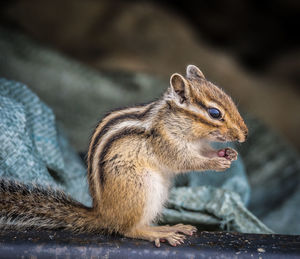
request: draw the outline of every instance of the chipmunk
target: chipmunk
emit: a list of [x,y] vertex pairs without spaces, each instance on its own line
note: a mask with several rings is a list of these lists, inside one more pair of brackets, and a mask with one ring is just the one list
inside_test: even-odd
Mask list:
[[116,110],[105,116],[97,126],[91,139],[88,154],[88,179],[91,197],[93,202],[91,207],[87,207],[71,198],[62,192],[23,184],[2,179],[0,183],[0,227],[14,226],[18,229],[31,227],[36,228],[56,229],[61,228],[77,232],[99,232],[118,233],[126,237],[149,240],[159,247],[161,242],[167,241],[171,246],[176,246],[184,242],[185,235],[192,235],[196,230],[194,226],[179,224],[172,226],[153,226],[152,224],[161,212],[167,199],[171,178],[180,173],[195,171],[213,170],[222,171],[230,167],[232,161],[237,160],[237,152],[230,148],[215,150],[210,146],[210,142],[245,141],[248,130],[232,99],[219,88],[205,79],[203,74],[195,65],[188,65],[185,77],[176,73],[170,77],[170,86],[159,100],[143,105]]

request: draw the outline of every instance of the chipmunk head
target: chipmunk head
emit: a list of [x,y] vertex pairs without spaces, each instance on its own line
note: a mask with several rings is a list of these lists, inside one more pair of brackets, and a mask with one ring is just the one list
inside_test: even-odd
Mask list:
[[227,141],[236,141],[243,142],[247,139],[248,130],[233,101],[225,92],[210,82],[206,80],[202,72],[195,65],[189,65],[187,68],[186,77],[176,73],[171,76],[170,81],[170,87],[167,93],[168,98],[167,102],[169,105],[171,112],[184,119],[189,128],[189,132],[192,133],[191,139],[206,139],[212,141],[224,142]]

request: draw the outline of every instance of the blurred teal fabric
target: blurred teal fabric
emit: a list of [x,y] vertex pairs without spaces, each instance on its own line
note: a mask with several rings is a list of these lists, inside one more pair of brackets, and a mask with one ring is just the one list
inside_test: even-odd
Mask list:
[[54,114],[51,109],[47,106],[33,93],[24,85],[24,84],[0,78],[0,164],[0,176],[13,179],[27,183],[34,183],[55,188],[60,188],[66,191],[76,199],[87,204],[91,203],[88,193],[87,183],[85,179],[85,168],[78,156],[70,146],[65,136],[56,123]]

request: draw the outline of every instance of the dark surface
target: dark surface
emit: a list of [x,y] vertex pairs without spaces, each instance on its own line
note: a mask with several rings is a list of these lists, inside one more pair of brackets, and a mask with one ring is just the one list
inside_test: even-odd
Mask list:
[[129,239],[116,236],[90,235],[76,235],[65,232],[57,231],[32,231],[18,232],[2,231],[0,234],[0,258],[49,258],[53,257],[58,258],[98,258],[102,257],[109,258],[164,258],[168,257],[173,258],[300,258],[300,236],[274,235],[266,235],[246,234],[222,232],[198,232],[195,236],[187,238],[186,243],[178,247],[172,247],[166,244],[162,244],[161,248],[156,248],[153,244],[145,241]]

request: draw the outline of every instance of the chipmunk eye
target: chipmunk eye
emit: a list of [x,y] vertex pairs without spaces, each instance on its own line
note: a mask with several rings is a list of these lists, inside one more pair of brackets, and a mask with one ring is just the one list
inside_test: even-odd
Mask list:
[[211,117],[215,119],[220,119],[221,117],[221,113],[218,109],[214,108],[208,108],[208,112]]

